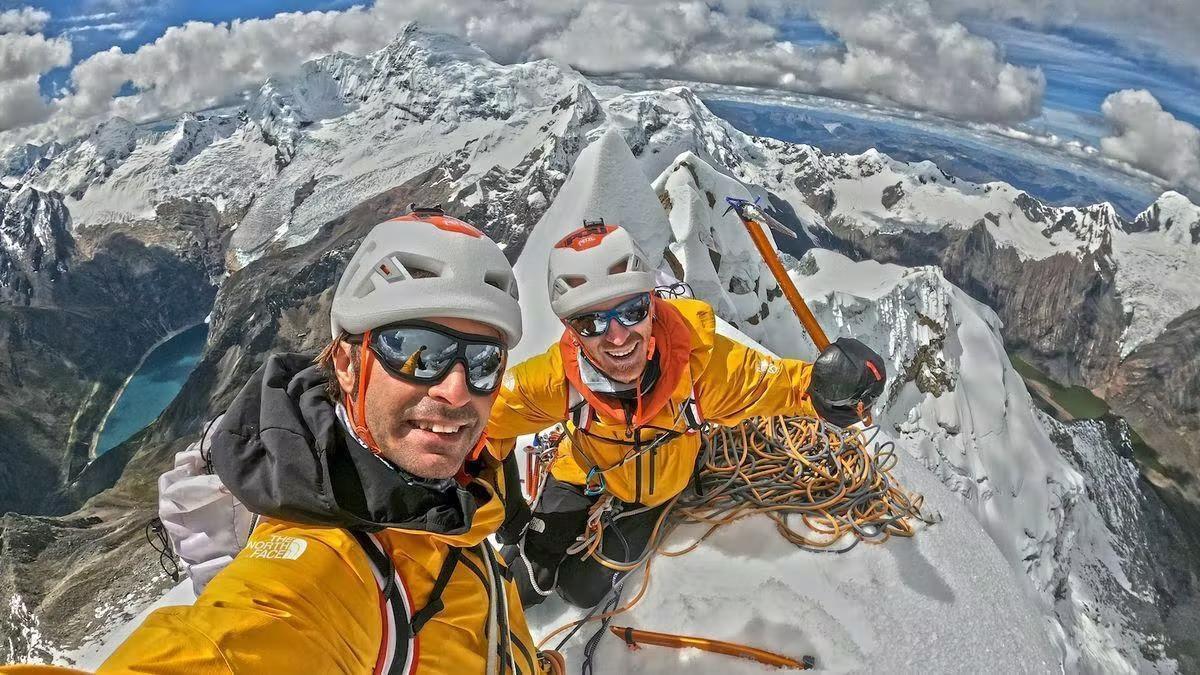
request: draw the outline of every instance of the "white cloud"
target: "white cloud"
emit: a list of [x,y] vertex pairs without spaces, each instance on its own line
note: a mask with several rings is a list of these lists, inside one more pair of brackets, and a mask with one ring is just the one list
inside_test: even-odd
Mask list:
[[65,34],[71,34],[89,32],[110,32],[125,31],[134,28],[140,24],[136,22],[119,22],[115,23],[91,24],[75,26],[62,32]]
[[47,101],[42,98],[36,77],[20,79],[0,81],[0,129],[13,128],[42,121],[50,115],[51,109]]
[[1040,70],[1021,68],[1005,62],[1000,49],[990,40],[971,34],[962,24],[937,18],[927,2],[890,3],[876,10],[865,0],[838,0],[815,12],[820,23],[846,43],[845,55],[821,61],[818,70],[823,88],[844,94],[853,92],[870,101],[892,101],[911,108],[926,109],[976,121],[1018,121],[1038,114],[1046,81]]
[[[806,0],[803,8],[785,0],[664,0],[640,2],[621,0],[476,0],[448,3],[438,0],[379,0],[369,9],[358,7],[343,11],[281,14],[272,18],[217,25],[195,22],[171,28],[157,40],[127,54],[114,50],[98,53],[76,65],[72,73],[73,93],[55,101],[51,123],[21,133],[41,137],[72,135],[109,116],[120,114],[141,120],[214,104],[271,76],[294,72],[303,61],[337,50],[360,54],[385,45],[403,20],[414,20],[466,37],[504,63],[542,57],[557,58],[588,72],[640,72],[648,75],[783,88],[903,106],[971,120],[1012,122],[1038,113],[1045,82],[1039,72],[1009,65],[996,45],[930,10],[927,1]],[[781,16],[808,8],[845,46],[806,50],[782,40],[776,27]],[[140,92],[134,96],[116,97],[127,81]]]
[[70,62],[71,46],[66,39],[47,39],[42,34],[28,35],[18,33],[0,34],[0,81],[13,80],[39,75],[54,67],[65,65]]
[[1106,156],[1126,162],[1154,174],[1175,185],[1200,191],[1200,129],[1164,110],[1158,100],[1147,90],[1122,90],[1108,96],[1102,106],[1102,113],[1114,132],[1101,140],[1100,149]]
[[70,61],[71,47],[66,39],[47,39],[41,34],[28,35],[20,32],[0,34],[0,131],[41,122],[51,115],[52,107],[41,95],[38,79],[45,72],[55,67],[67,65]]
[[41,30],[50,17],[49,12],[31,7],[23,7],[16,9],[11,9],[0,12],[0,34],[35,32]]

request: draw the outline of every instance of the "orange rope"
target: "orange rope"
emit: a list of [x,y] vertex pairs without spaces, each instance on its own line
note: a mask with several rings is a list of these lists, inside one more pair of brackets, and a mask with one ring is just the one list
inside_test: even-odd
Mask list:
[[[714,427],[706,436],[701,466],[693,485],[696,496],[680,494],[662,511],[651,533],[646,555],[633,562],[612,561],[602,554],[603,529],[597,517],[575,550],[618,572],[632,572],[644,566],[644,574],[638,594],[621,608],[558,627],[539,642],[539,649],[557,635],[581,623],[600,621],[628,611],[643,598],[650,582],[650,563],[655,553],[674,558],[693,551],[721,527],[758,513],[771,518],[784,539],[807,550],[844,552],[861,542],[879,544],[894,536],[911,537],[916,533],[910,521],[935,522],[921,513],[922,496],[902,490],[890,472],[897,462],[891,442],[881,443],[869,450],[878,428],[844,430],[812,417],[774,417],[749,420],[736,427]],[[709,526],[701,536],[680,550],[668,551],[663,546],[668,534],[679,524],[701,524]],[[609,503],[603,498],[593,509],[606,509]],[[800,530],[790,517],[797,516],[804,529]],[[850,543],[834,548],[850,534]]]

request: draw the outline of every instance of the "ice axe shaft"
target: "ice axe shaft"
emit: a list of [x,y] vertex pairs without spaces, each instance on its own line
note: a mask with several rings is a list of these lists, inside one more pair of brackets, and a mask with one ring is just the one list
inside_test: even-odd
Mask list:
[[[728,206],[735,211],[750,235],[755,245],[788,301],[818,350],[823,351],[830,343],[829,339],[785,270],[765,233],[758,223],[771,227],[774,220],[761,211],[757,206],[747,200],[727,197]],[[791,234],[789,230],[778,224],[786,233]]]
[[632,649],[642,644],[668,647],[677,649],[690,648],[752,660],[767,665],[785,668],[800,669],[812,669],[815,665],[815,659],[807,655],[800,661],[778,654],[749,646],[712,639],[669,634],[618,626],[610,626],[609,631],[625,641]]

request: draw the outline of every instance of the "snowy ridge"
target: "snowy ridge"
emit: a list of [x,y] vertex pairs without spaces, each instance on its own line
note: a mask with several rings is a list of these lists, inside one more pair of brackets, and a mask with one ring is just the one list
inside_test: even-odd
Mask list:
[[794,275],[824,326],[863,340],[886,356],[894,378],[880,423],[894,431],[898,446],[923,464],[966,503],[1017,572],[1029,579],[1070,671],[1085,669],[1115,672],[1173,671],[1170,659],[1148,662],[1143,653],[1154,653],[1157,637],[1141,634],[1141,628],[1124,610],[1126,605],[1153,601],[1144,572],[1122,541],[1138,532],[1137,522],[1116,520],[1110,525],[1086,485],[1112,486],[1110,500],[1137,504],[1143,499],[1131,482],[1136,480],[1137,468],[1094,439],[1083,439],[1076,445],[1098,458],[1103,454],[1122,480],[1114,483],[1107,474],[1084,473],[1069,461],[1054,436],[1063,434],[1062,426],[1037,411],[1022,381],[1007,359],[995,314],[946,281],[936,268],[909,269],[869,262],[854,263],[829,251],[813,250],[801,263],[810,276]]
[[319,226],[367,199],[418,178],[447,196],[447,205],[472,214],[497,241],[520,248],[527,225],[541,217],[583,145],[599,136],[601,125],[620,129],[647,177],[658,177],[679,154],[690,151],[749,187],[754,196],[770,195],[795,212],[795,225],[818,237],[840,227],[867,233],[905,230],[924,232],[983,227],[996,243],[1034,261],[1061,254],[1092,257],[1115,277],[1130,320],[1121,346],[1123,355],[1159,334],[1168,321],[1200,303],[1200,276],[1189,274],[1200,248],[1199,209],[1180,194],[1168,192],[1134,221],[1126,221],[1108,204],[1073,207],[1052,207],[1005,183],[975,184],[946,174],[931,162],[902,163],[873,150],[857,155],[826,154],[813,147],[748,136],[717,117],[686,87],[637,93],[593,85],[569,68],[547,61],[501,66],[462,40],[406,24],[392,44],[363,58],[335,53],[307,63],[296,76],[269,80],[242,105],[140,126],[115,118],[70,143],[7,148],[0,160],[5,177],[64,193],[77,228],[110,221],[150,219],[158,203],[175,198],[213,201],[236,213],[247,210],[233,237],[236,265],[246,264],[274,241],[288,246],[308,240]]
[[807,338],[737,215],[728,209],[725,197],[753,198],[747,188],[688,151],[676,158],[652,184],[660,202],[669,215],[672,234],[667,266],[676,277],[686,282],[697,296],[705,299],[716,308],[718,314],[752,339],[776,352],[786,352]]

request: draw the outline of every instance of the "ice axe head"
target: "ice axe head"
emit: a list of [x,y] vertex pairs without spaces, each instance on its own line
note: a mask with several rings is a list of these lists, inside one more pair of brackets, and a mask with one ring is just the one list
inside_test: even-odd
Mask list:
[[798,236],[794,231],[778,222],[775,218],[764,212],[758,205],[759,197],[752,202],[746,199],[731,197],[725,197],[728,206],[724,213],[726,214],[731,210],[735,211],[741,220],[760,223],[779,233],[794,239]]

